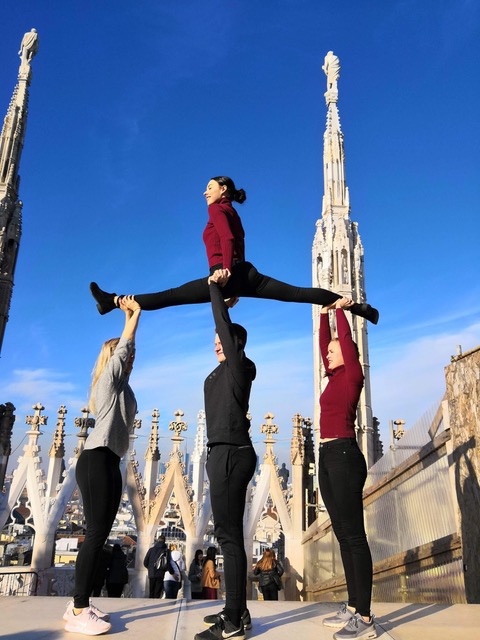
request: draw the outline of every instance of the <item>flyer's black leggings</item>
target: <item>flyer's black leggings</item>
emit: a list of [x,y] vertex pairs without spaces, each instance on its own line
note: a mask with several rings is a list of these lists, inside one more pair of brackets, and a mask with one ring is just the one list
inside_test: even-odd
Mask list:
[[[238,262],[233,265],[231,277],[222,290],[225,298],[237,296],[242,297],[269,299],[280,301],[323,305],[330,305],[342,296],[333,292],[319,288],[296,287],[262,274],[249,262]],[[192,281],[177,287],[156,293],[135,295],[135,299],[144,310],[155,310],[167,307],[210,302],[210,294],[208,282],[208,277]],[[222,266],[218,265],[210,268],[210,274]]]
[[85,608],[89,606],[89,600],[95,581],[95,575],[104,545],[109,535],[119,507],[122,488],[122,480],[119,466],[120,458],[107,447],[100,447],[89,450],[84,450],[79,457],[76,468],[76,480],[82,496],[85,521],[87,525],[85,539],[81,547],[76,560],[75,574],[74,608]]
[[246,607],[247,560],[244,543],[243,520],[248,485],[255,471],[256,463],[256,455],[252,446],[242,446],[219,444],[209,450],[206,467],[210,485],[210,495],[215,535],[220,546],[224,557],[225,607],[227,614],[239,620]]
[[372,587],[372,559],[365,531],[362,493],[367,475],[367,469],[365,459],[354,438],[341,438],[321,444],[319,454],[319,485],[323,501],[330,517],[334,533],[339,543],[348,591],[348,604],[356,609],[363,616],[370,616],[370,610]]

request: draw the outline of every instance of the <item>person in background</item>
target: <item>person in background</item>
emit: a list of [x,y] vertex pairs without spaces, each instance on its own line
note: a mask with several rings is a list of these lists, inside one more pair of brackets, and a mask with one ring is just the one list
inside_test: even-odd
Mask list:
[[96,418],[95,427],[90,433],[76,465],[76,481],[82,496],[86,528],[85,539],[78,554],[75,567],[74,601],[69,602],[63,618],[66,622],[65,630],[86,635],[99,635],[110,630],[109,616],[90,603],[90,597],[95,581],[95,574],[102,554],[102,550],[110,532],[119,507],[122,489],[122,478],[120,470],[120,460],[128,449],[137,406],[134,394],[129,384],[129,379],[135,355],[135,337],[142,307],[132,297],[126,296],[119,305],[125,314],[125,323],[121,337],[108,340],[103,344],[93,372],[89,408]]
[[197,548],[194,558],[191,563],[189,568],[188,577],[191,587],[191,595],[192,599],[202,599],[202,587],[201,580],[202,582],[203,564],[203,550]]
[[373,572],[371,555],[364,526],[363,489],[367,475],[366,462],[356,440],[355,423],[358,404],[364,381],[357,347],[352,338],[350,326],[344,312],[354,303],[351,299],[341,298],[334,304],[337,338],[332,337],[329,320],[329,307],[322,308],[320,319],[320,352],[329,382],[320,396],[320,441],[318,478],[321,495],[329,515],[334,533],[339,543],[347,586],[348,602],[342,604],[337,613],[322,620],[325,626],[341,629],[334,634],[335,640],[368,639],[377,637],[374,620],[370,610]]
[[170,599],[176,599],[182,583],[182,573],[185,569],[185,564],[183,560],[181,552],[175,548],[170,551],[171,562],[176,570],[172,572],[167,570],[164,576],[164,582],[165,598]]
[[92,597],[100,597],[102,590],[104,587],[110,561],[113,549],[111,545],[105,544],[103,548],[97,568],[95,574],[95,579],[92,591]]
[[284,572],[282,564],[277,560],[273,549],[265,549],[262,557],[257,563],[254,568],[253,573],[259,576],[259,587],[265,601],[270,600],[278,600],[278,591],[282,588],[281,577]]
[[124,587],[128,582],[127,558],[119,543],[114,543],[106,578],[106,585],[108,597],[121,597]]
[[165,542],[165,536],[160,535],[154,545],[148,550],[143,562],[148,571],[149,587],[149,598],[161,598],[164,590],[164,578],[166,570],[157,566],[161,555],[166,554],[168,563],[172,573],[176,573],[176,568],[171,561],[171,553]]
[[207,550],[206,556],[204,560],[201,583],[202,587],[202,595],[203,599],[212,599],[216,600],[218,596],[218,590],[220,586],[220,575],[216,570],[216,548],[211,546]]

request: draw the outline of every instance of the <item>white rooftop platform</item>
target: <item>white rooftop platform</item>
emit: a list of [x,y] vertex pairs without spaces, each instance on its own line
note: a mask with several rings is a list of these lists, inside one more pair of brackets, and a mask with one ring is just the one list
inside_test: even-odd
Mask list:
[[[224,601],[191,601],[181,600],[117,599],[99,598],[94,601],[102,610],[112,613],[112,629],[107,635],[120,640],[193,640],[195,633],[206,628],[203,624],[203,616],[221,610]],[[435,605],[374,603],[374,609],[378,624],[378,637],[384,640],[478,640],[480,636],[480,605]],[[261,640],[331,640],[334,631],[322,625],[322,617],[338,609],[335,603],[273,602],[251,601],[248,606],[253,620],[253,629],[247,632],[247,638],[257,638]],[[68,599],[57,597],[0,597],[0,637],[10,640],[39,640],[74,639],[84,637],[64,631],[62,617]]]

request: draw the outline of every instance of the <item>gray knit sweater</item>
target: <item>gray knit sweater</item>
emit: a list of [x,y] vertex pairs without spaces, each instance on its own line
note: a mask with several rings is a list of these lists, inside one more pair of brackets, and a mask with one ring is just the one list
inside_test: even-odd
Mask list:
[[94,397],[96,412],[96,421],[95,426],[86,440],[85,449],[92,449],[100,447],[107,447],[121,458],[127,451],[129,447],[129,436],[133,428],[133,424],[137,408],[137,404],[133,391],[128,383],[129,376],[125,376],[124,370],[134,346],[134,342],[121,337],[119,342],[113,354],[101,375],[94,389]]

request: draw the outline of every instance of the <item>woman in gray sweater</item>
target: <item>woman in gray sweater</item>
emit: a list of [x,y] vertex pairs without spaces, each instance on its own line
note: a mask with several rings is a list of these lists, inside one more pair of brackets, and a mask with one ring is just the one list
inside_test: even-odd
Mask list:
[[76,469],[76,480],[82,496],[86,526],[85,539],[78,554],[76,563],[74,600],[68,603],[64,616],[66,630],[87,635],[99,635],[108,631],[112,627],[108,621],[109,616],[90,604],[90,597],[95,579],[96,568],[116,515],[121,498],[122,484],[120,469],[120,460],[127,452],[137,406],[134,394],[129,384],[129,378],[135,355],[134,341],[141,311],[140,305],[129,295],[121,300],[120,308],[125,312],[125,324],[121,337],[106,341],[103,345],[93,371],[89,409],[96,417],[95,426],[86,441],[85,447],[79,458]]

